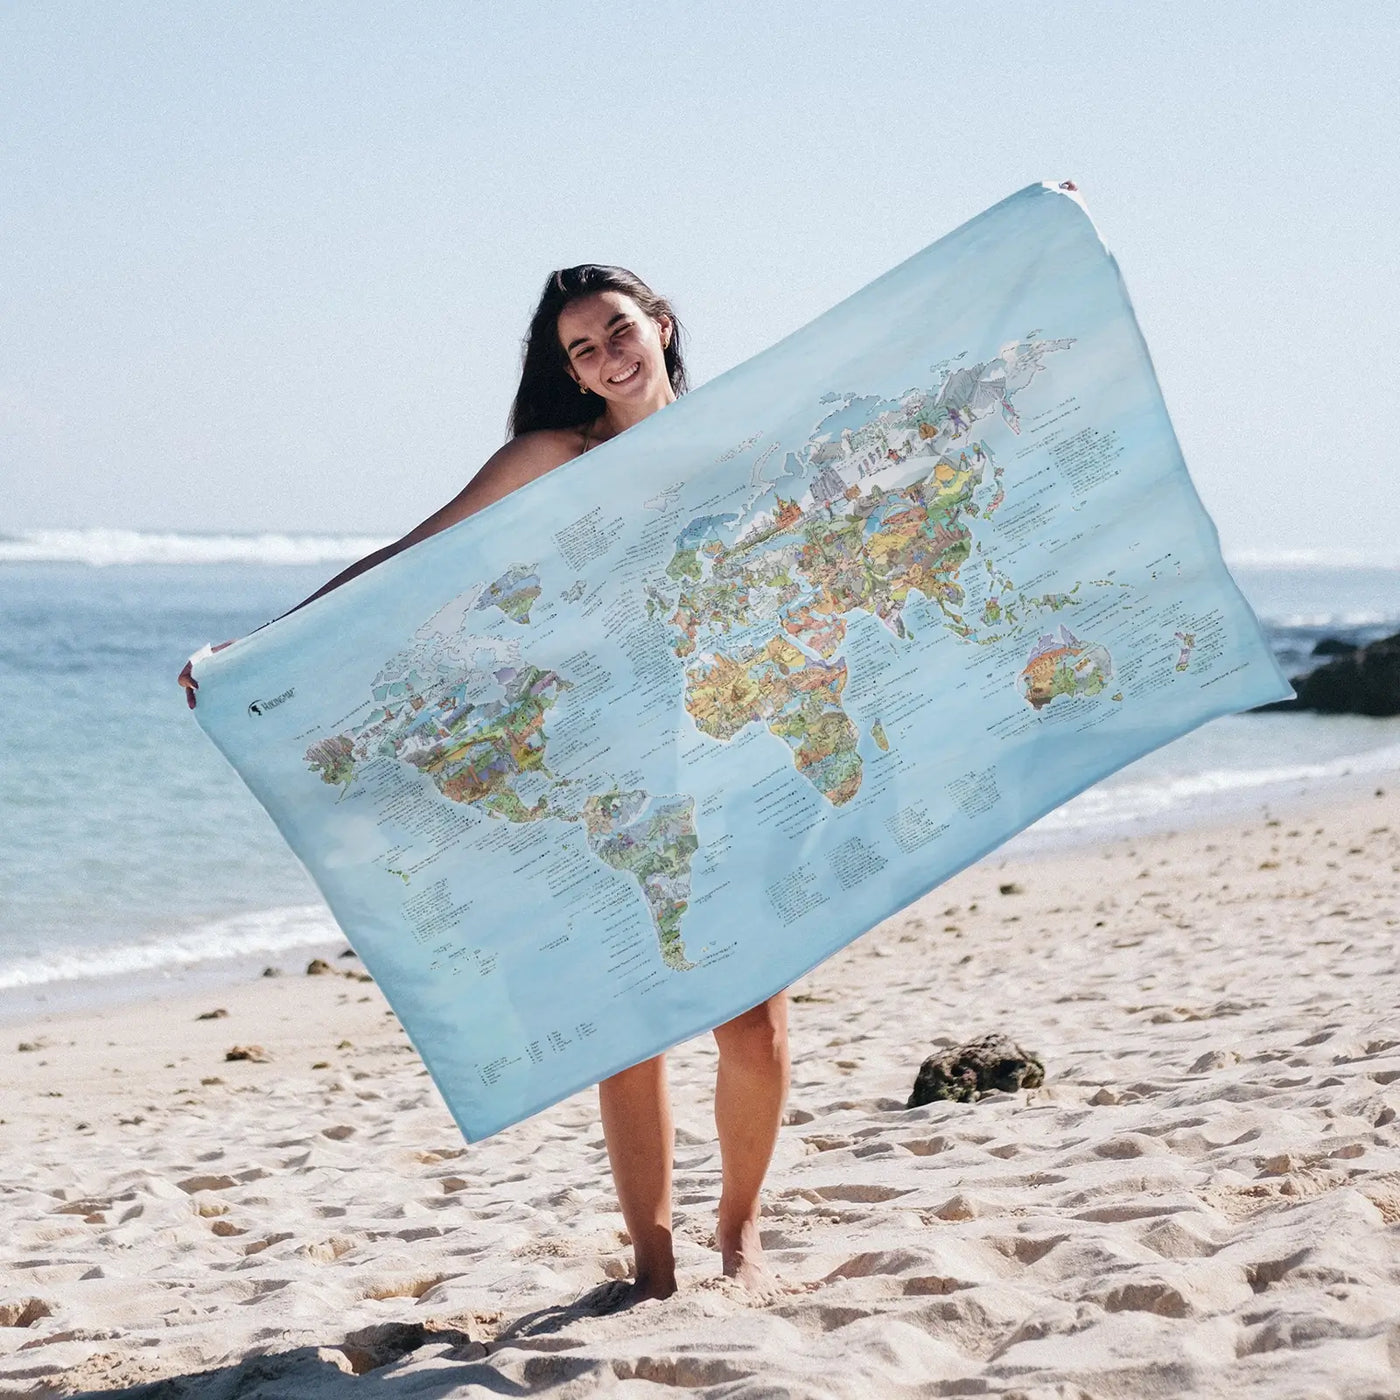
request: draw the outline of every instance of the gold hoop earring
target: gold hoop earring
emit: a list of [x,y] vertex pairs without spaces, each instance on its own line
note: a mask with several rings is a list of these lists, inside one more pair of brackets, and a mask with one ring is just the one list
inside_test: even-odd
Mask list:
[[589,391],[587,389],[580,381],[578,384],[579,391],[581,395],[587,395]]

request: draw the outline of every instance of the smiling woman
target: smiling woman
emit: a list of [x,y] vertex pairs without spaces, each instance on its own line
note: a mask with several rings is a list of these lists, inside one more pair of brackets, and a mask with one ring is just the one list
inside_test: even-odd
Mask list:
[[[659,408],[687,390],[680,324],[670,303],[630,271],[617,267],[586,264],[554,272],[546,283],[525,340],[521,382],[510,416],[509,428],[513,439],[538,430],[595,426],[591,441],[599,441],[646,415],[646,403]],[[627,372],[635,362],[640,383],[631,386]],[[599,417],[610,417],[606,424],[598,425]]]
[[[525,338],[521,380],[509,419],[510,440],[491,457],[460,494],[399,540],[352,564],[297,607],[301,606],[623,432],[676,399],[687,388],[679,322],[669,302],[624,268],[587,264],[551,273]],[[714,1109],[723,1164],[716,1237],[723,1273],[758,1294],[772,1293],[776,1284],[764,1265],[758,1227],[760,1190],[774,1150],[789,1079],[786,993],[780,993],[713,1031],[720,1052]],[[634,1279],[606,1284],[591,1306],[609,1310],[646,1298],[664,1298],[676,1290],[672,1224],[673,1127],[664,1056],[656,1056],[614,1075],[599,1085],[601,1116],[615,1184],[635,1255]],[[193,709],[198,687],[188,664],[178,678]]]

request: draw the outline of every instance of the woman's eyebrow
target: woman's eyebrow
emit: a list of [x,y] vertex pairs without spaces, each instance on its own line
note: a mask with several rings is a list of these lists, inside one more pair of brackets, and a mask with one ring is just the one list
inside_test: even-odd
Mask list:
[[[604,330],[609,329],[620,320],[626,319],[627,313],[619,311],[607,321]],[[571,352],[575,348],[587,342],[588,336],[576,337],[566,347],[566,353]]]

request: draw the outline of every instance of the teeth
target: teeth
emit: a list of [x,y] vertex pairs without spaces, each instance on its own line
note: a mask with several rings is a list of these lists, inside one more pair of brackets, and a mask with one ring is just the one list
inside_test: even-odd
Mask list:
[[620,384],[628,380],[638,372],[641,364],[638,362],[632,365],[628,370],[616,376],[610,377],[608,382],[615,384]]

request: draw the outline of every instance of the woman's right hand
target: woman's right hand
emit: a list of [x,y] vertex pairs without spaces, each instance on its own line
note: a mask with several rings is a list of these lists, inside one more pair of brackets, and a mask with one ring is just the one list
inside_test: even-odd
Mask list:
[[[185,691],[188,708],[193,709],[196,705],[196,693],[198,689],[198,682],[193,678],[192,671],[193,659],[187,661],[177,678],[177,682]],[[232,644],[232,639],[212,646],[209,650],[213,652],[223,649]]]

